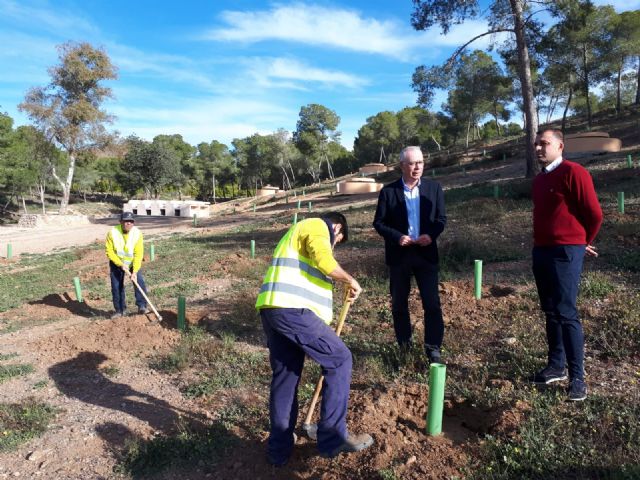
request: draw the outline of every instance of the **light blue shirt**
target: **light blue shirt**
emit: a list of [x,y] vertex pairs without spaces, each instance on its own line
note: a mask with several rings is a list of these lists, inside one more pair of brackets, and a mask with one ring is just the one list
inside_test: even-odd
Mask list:
[[411,190],[402,179],[406,207],[408,214],[408,223],[409,225],[408,234],[412,240],[417,240],[420,234],[420,202],[419,187],[421,183],[420,179],[417,185]]

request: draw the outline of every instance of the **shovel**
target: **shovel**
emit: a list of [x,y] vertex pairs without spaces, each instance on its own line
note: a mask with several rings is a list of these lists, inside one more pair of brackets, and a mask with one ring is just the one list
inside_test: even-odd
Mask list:
[[151,308],[156,317],[159,322],[163,320],[161,316],[153,305],[144,291],[139,285],[135,279],[136,278],[132,278],[132,281],[135,286],[142,295],[145,300],[147,303]]
[[[307,436],[313,440],[317,440],[317,424],[311,422],[314,413],[315,407],[320,395],[322,388],[324,376],[321,376],[318,381],[311,402],[307,415],[301,428],[306,432]],[[335,331],[336,335],[340,336],[347,315],[350,307],[354,300],[349,300],[349,287],[347,286],[345,290],[343,305],[341,311]]]

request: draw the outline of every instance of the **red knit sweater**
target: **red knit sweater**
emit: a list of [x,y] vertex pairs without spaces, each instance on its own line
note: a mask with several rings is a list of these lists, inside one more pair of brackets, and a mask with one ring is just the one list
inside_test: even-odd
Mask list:
[[559,166],[549,173],[542,172],[535,177],[532,190],[533,206],[533,233],[535,246],[571,245],[580,245],[591,244],[599,230],[602,223],[602,211],[596,195],[591,176],[585,168],[578,164],[564,159]]

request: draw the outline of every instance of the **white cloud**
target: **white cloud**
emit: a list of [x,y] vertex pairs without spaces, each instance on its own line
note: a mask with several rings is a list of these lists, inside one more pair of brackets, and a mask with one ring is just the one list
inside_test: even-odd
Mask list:
[[[396,21],[381,21],[371,18],[365,18],[357,10],[324,7],[298,3],[291,5],[278,5],[269,10],[248,12],[242,11],[225,11],[220,16],[226,26],[212,29],[203,35],[203,39],[219,41],[253,43],[272,40],[286,41],[309,45],[326,46],[338,49],[382,55],[404,61],[412,61],[414,56],[431,56],[428,48],[457,46],[487,30],[487,22],[477,21],[469,21],[453,27],[447,36],[441,35],[437,27],[425,32],[417,32],[407,23]],[[487,36],[474,44],[479,48],[486,46],[491,37]]]
[[258,84],[267,87],[280,87],[306,90],[306,87],[299,82],[320,84],[326,87],[336,87],[359,88],[369,84],[368,80],[361,77],[340,71],[317,68],[295,59],[283,58],[260,58],[252,60],[248,67]]
[[295,4],[288,6],[280,5],[266,11],[245,12],[237,11],[226,11],[220,16],[230,27],[210,30],[204,37],[212,40],[235,41],[251,43],[267,40],[283,40],[315,45],[328,45],[339,48],[387,55],[396,57],[404,55],[407,51],[407,40],[394,34],[399,26],[391,22],[362,18],[357,11],[342,9],[331,9],[323,7]]

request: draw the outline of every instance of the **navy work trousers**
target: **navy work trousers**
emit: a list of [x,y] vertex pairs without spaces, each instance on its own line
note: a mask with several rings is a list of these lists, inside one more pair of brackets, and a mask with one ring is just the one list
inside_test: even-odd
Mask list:
[[582,325],[579,319],[576,304],[585,251],[585,245],[560,245],[547,247],[534,247],[532,252],[533,270],[542,309],[546,317],[546,332],[549,350],[548,355],[548,366],[557,369],[563,370],[568,365],[570,379],[584,380],[584,337]]
[[444,333],[444,325],[438,288],[438,265],[429,262],[418,255],[408,252],[399,264],[389,265],[390,283],[390,290],[392,301],[392,313],[396,338],[400,345],[408,345],[411,341],[412,333],[409,310],[409,304],[408,300],[411,286],[411,275],[415,277],[420,294],[424,313],[424,337],[425,349],[440,348],[442,344]]
[[268,442],[268,453],[270,461],[277,464],[284,463],[291,454],[293,446],[293,432],[297,422],[298,408],[297,392],[306,354],[321,366],[324,382],[317,436],[320,453],[330,453],[348,438],[346,417],[350,386],[352,365],[352,355],[344,343],[328,325],[309,309],[271,308],[262,308],[260,312],[270,354],[270,361],[273,374],[271,383],[270,402],[270,434]]
[[[121,267],[116,266],[113,262],[109,262],[112,298],[115,311],[122,313],[126,311],[125,289],[126,283],[129,278],[127,274],[125,279],[125,273]],[[145,299],[134,285],[136,304],[139,308],[146,308],[147,304]],[[139,286],[147,293],[143,276],[140,270],[137,273],[137,281]]]

